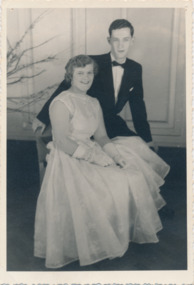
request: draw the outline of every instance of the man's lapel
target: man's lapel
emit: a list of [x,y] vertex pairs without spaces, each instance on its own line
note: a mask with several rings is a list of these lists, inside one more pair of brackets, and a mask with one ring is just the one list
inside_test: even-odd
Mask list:
[[133,89],[133,80],[132,71],[130,67],[131,66],[129,66],[125,68],[121,83],[120,89],[118,94],[118,98],[116,106],[119,111],[121,111],[126,102],[129,98],[130,94],[130,90]]
[[104,61],[101,70],[102,79],[104,87],[104,88],[106,91],[106,96],[108,96],[107,101],[109,100],[110,103],[110,101],[114,104],[115,104],[114,89],[113,76],[112,71],[112,67],[110,53],[109,54],[108,53],[104,59]]

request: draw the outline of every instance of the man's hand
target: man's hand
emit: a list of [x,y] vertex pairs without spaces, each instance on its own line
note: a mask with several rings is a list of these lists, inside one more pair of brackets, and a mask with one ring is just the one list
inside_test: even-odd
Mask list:
[[152,149],[157,153],[159,148],[158,149],[158,145],[152,141],[147,143],[148,147]]
[[39,129],[42,135],[45,130],[46,127],[47,126],[36,118],[33,120],[32,126],[32,130],[33,128],[34,133],[38,131]]
[[122,168],[127,168],[128,165],[125,159],[119,154],[117,155],[113,158],[113,159],[117,165],[118,165]]

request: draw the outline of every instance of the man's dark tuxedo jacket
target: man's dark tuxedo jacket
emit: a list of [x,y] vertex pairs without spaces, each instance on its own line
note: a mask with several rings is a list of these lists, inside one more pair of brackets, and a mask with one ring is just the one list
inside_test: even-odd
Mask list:
[[[110,53],[107,54],[91,56],[97,63],[99,68],[98,73],[95,77],[92,85],[87,94],[98,99],[102,108],[107,133],[110,138],[117,136],[128,136],[137,135],[147,142],[152,140],[150,129],[147,119],[145,104],[143,98],[142,75],[142,69],[141,65],[134,61],[129,59],[126,60],[126,62],[117,102],[115,105],[114,87],[113,83],[112,68]],[[48,126],[50,122],[48,109],[51,102],[55,97],[63,91],[68,89],[70,87],[64,80],[43,107],[37,117],[37,118]],[[125,122],[118,114],[127,102],[129,102],[134,126],[136,134],[128,128]]]

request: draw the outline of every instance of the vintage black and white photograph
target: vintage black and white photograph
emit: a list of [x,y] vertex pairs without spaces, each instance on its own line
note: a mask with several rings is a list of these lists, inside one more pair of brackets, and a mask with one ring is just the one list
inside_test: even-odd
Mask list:
[[[187,86],[191,74],[187,73],[188,54],[187,49],[187,21],[188,11],[182,6],[147,7],[107,6],[45,7],[6,7],[6,131],[7,180],[6,191],[6,272],[70,273],[83,272],[87,275],[91,272],[110,274],[115,272],[133,274],[161,272],[172,272],[172,276],[190,271],[189,234],[189,210],[192,197],[188,190],[191,182],[187,179],[188,171],[188,143],[189,137],[188,119],[190,90]],[[130,277],[126,282],[130,283]]]

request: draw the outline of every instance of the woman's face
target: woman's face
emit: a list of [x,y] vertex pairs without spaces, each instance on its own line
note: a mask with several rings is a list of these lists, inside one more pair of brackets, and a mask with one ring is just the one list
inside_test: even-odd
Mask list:
[[73,77],[71,83],[72,90],[76,93],[78,93],[85,94],[87,91],[91,86],[93,82],[94,75],[93,64],[89,64],[84,67],[78,67],[74,68]]

